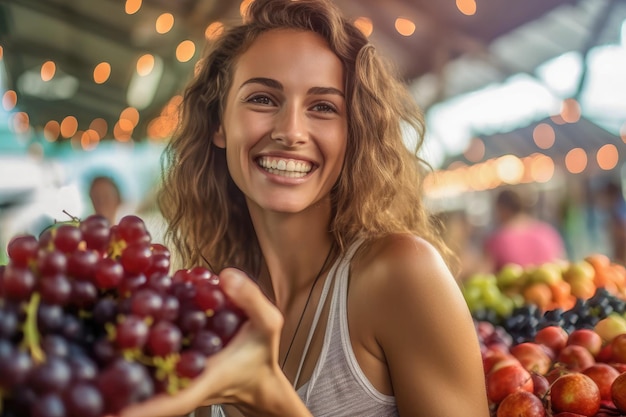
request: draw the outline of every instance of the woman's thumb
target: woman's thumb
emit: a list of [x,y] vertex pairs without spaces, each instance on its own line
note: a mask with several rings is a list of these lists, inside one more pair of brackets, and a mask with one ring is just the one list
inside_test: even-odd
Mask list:
[[262,292],[256,283],[251,279],[241,270],[234,268],[225,268],[219,275],[221,288],[234,304],[242,310],[248,317],[253,322],[258,326],[267,327],[273,327],[277,325],[282,325],[282,315]]

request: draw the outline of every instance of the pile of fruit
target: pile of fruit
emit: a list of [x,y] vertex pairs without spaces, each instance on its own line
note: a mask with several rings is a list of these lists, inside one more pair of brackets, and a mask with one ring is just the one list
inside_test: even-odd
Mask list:
[[569,333],[559,326],[547,326],[538,331],[532,341],[515,344],[505,330],[488,322],[476,322],[476,328],[481,345],[487,392],[493,417],[605,417],[626,415],[626,331],[607,339],[593,329],[577,329]]
[[143,220],[136,216],[126,216],[116,225],[110,225],[103,217],[95,215],[80,221],[58,224],[38,236],[15,236],[8,245],[9,264],[0,267],[0,417],[96,417],[116,413],[125,406],[145,400],[159,393],[172,393],[182,388],[203,371],[206,358],[224,348],[246,319],[245,315],[230,302],[220,288],[218,277],[201,266],[170,272],[170,253],[165,246],[153,242]]
[[496,323],[510,316],[518,306],[531,305],[543,312],[551,310],[569,310],[575,307],[580,300],[588,300],[600,289],[620,300],[626,300],[626,269],[623,265],[612,262],[605,254],[592,254],[580,260],[549,263],[533,267],[523,267],[517,264],[507,264],[495,273],[477,273],[469,277],[462,285],[463,295],[474,317]]
[[464,284],[463,293],[474,317],[481,348],[488,396],[493,417],[592,417],[626,416],[626,291],[626,271],[623,266],[611,263],[606,256],[595,254],[580,261],[550,264],[529,268],[509,264],[495,274],[475,274]]

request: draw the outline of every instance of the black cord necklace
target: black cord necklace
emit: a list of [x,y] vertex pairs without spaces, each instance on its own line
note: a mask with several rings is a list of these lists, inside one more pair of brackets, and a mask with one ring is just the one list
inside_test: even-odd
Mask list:
[[294,342],[297,334],[302,322],[308,306],[312,296],[313,291],[317,283],[322,275],[333,252],[334,246],[334,242],[330,248],[328,253],[319,271],[314,279],[310,289],[304,306],[295,329],[291,340],[280,368],[284,370],[284,368],[286,363]]

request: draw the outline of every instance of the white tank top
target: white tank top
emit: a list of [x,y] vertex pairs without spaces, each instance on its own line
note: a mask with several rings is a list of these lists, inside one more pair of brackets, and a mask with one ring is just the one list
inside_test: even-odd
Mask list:
[[[306,356],[312,337],[333,281],[336,281],[332,292],[330,310],[322,350],[310,379],[296,391],[312,414],[316,417],[393,417],[399,415],[394,397],[380,393],[369,381],[359,366],[353,351],[349,334],[347,315],[347,294],[351,259],[363,241],[357,241],[349,249],[343,258],[338,259],[329,272],[313,321],[302,358]],[[212,417],[226,417],[220,406],[212,406]],[[295,381],[298,381],[303,361],[301,362]]]

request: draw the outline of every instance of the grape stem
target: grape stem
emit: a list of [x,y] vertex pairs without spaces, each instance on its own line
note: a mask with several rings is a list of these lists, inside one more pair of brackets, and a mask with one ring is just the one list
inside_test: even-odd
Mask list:
[[23,330],[24,336],[23,342],[29,350],[32,358],[34,359],[36,363],[41,363],[45,361],[45,354],[42,349],[40,343],[40,337],[37,324],[37,313],[40,302],[40,294],[34,291],[26,307],[26,317]]
[[64,209],[63,211],[62,209],[62,213],[66,214],[70,218],[72,222],[75,222],[79,223],[80,221],[81,220],[77,217],[72,215]]

